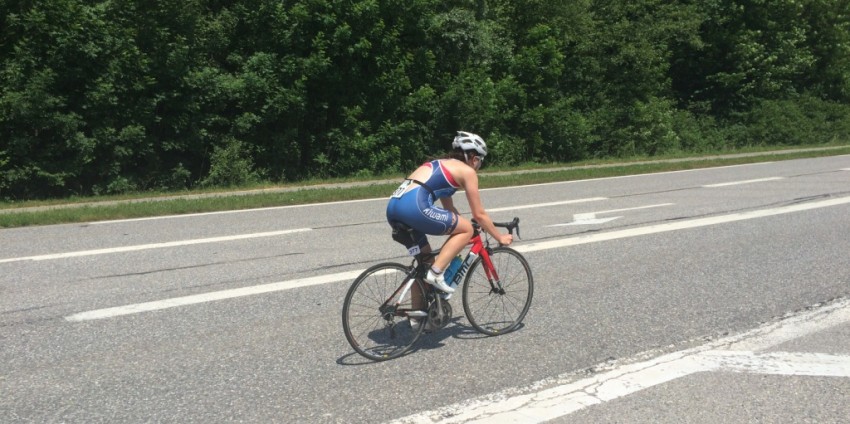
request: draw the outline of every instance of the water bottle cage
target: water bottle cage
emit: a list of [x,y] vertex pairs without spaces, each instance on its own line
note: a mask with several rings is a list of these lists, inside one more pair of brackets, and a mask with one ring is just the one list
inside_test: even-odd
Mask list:
[[449,265],[444,272],[444,276],[445,280],[449,285],[454,286],[453,282],[454,282],[457,276],[457,272],[462,266],[463,261],[459,256],[454,258],[453,258]]

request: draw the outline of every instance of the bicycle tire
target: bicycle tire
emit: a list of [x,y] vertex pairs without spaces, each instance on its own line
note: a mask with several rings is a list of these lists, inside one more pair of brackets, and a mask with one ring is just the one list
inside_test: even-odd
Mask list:
[[519,252],[507,247],[495,247],[490,254],[491,261],[501,281],[504,294],[493,292],[485,271],[481,256],[475,260],[464,280],[462,301],[465,315],[472,326],[481,333],[493,336],[507,333],[516,329],[525,317],[530,307],[533,295],[533,277],[527,261]]
[[[421,335],[424,324],[424,317],[421,325],[413,326],[405,316],[398,316],[392,312],[382,313],[379,308],[395,293],[410,271],[409,267],[396,263],[382,263],[370,267],[354,280],[345,298],[342,311],[342,324],[346,338],[357,353],[373,361],[383,361],[398,357],[408,351]],[[424,303],[426,298],[424,288],[419,280],[415,280],[410,290],[418,290]],[[412,309],[411,296],[409,292],[399,308]]]

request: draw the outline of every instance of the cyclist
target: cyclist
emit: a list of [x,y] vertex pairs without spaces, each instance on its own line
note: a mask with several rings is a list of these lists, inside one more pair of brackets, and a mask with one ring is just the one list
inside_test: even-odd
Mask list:
[[[459,189],[464,190],[473,217],[484,231],[492,236],[502,245],[510,245],[513,235],[500,233],[483,207],[480,197],[477,174],[487,154],[486,144],[480,136],[467,132],[459,131],[451,144],[453,149],[445,158],[426,162],[409,175],[390,198],[386,212],[388,221],[393,228],[393,238],[407,247],[411,254],[426,253],[432,251],[426,235],[449,235],[427,274],[426,282],[449,295],[456,290],[445,283],[443,271],[450,261],[467,245],[473,234],[472,221],[461,216],[455,207],[451,196]],[[414,230],[410,233],[398,226],[404,224]],[[434,205],[438,198],[441,202],[442,207]]]

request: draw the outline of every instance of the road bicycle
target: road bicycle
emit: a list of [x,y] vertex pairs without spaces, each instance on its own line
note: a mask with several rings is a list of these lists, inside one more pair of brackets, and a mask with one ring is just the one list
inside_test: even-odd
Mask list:
[[[368,268],[355,279],[348,291],[343,304],[342,323],[348,343],[361,355],[376,362],[399,357],[412,348],[423,332],[436,331],[446,326],[452,318],[452,308],[445,294],[424,281],[433,258],[440,252],[436,252],[415,254],[410,266],[399,263],[381,263]],[[533,294],[533,279],[529,264],[519,252],[506,246],[491,247],[489,237],[482,237],[480,226],[473,221],[474,234],[469,243],[469,250],[460,267],[451,279],[453,287],[462,281],[462,304],[466,318],[477,331],[492,336],[504,334],[517,329],[529,310]],[[511,235],[515,229],[519,238],[519,218],[507,223],[493,223],[498,227],[506,228]]]

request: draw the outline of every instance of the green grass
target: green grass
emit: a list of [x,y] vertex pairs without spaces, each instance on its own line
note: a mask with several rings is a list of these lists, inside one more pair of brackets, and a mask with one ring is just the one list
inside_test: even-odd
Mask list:
[[[232,190],[213,190],[171,193],[146,193],[130,195],[15,203],[0,203],[0,226],[5,228],[66,223],[76,223],[106,220],[268,207],[386,197],[398,185],[398,181],[387,183],[362,178],[315,181],[287,187],[260,185],[239,188],[238,190],[281,189],[291,190],[280,192],[259,191],[249,194],[231,195]],[[723,153],[752,153],[757,155],[740,158],[713,158],[717,153],[687,157],[682,155],[648,158],[632,158],[626,161],[602,160],[568,164],[532,164],[510,168],[501,167],[483,170],[480,177],[481,188],[489,188],[640,174],[741,164],[850,154],[850,145],[837,145],[834,149],[793,152],[780,152],[754,149]],[[359,185],[345,188],[316,188],[320,184],[334,184],[354,183]],[[162,197],[202,195],[215,197],[162,199]],[[38,211],[14,210],[26,207],[46,207],[52,208]],[[387,175],[381,179],[400,180],[404,175]],[[636,163],[648,160],[656,161],[652,163]],[[673,162],[656,162],[664,160],[677,160]]]

